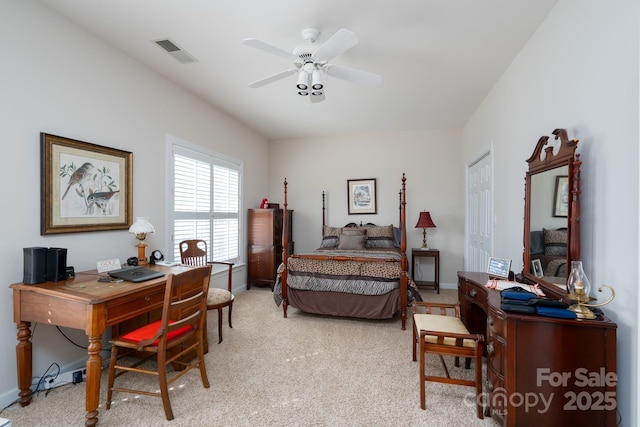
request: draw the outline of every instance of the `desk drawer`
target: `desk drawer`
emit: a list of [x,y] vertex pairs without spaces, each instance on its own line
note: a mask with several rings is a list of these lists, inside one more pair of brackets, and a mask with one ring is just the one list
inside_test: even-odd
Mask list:
[[162,307],[164,298],[164,286],[160,289],[133,294],[111,301],[107,303],[107,325],[113,325],[121,322],[124,320],[129,319],[148,312],[155,308]]

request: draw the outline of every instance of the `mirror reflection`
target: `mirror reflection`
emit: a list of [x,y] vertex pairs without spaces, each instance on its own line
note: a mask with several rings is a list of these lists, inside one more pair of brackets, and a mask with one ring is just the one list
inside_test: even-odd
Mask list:
[[569,140],[566,129],[554,129],[553,134],[556,141],[550,141],[548,136],[542,136],[538,141],[531,156],[527,161],[529,166],[525,181],[525,201],[523,269],[522,273],[525,279],[539,284],[545,289],[545,293],[561,298],[566,297],[566,280],[572,260],[580,260],[580,193],[581,167],[580,154],[576,153],[578,140]]
[[[567,276],[567,229],[568,181],[568,165],[531,175],[531,199],[529,216],[530,220],[530,231],[529,252],[530,258],[529,269],[531,274],[551,283],[564,284]],[[540,260],[540,272],[534,271],[533,260]]]

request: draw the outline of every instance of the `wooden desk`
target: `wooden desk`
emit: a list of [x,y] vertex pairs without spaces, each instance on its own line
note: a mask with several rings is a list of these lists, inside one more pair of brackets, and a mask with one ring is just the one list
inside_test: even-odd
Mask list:
[[458,293],[462,320],[469,331],[485,335],[487,361],[486,402],[491,415],[503,426],[522,427],[546,425],[555,426],[616,426],[617,385],[616,366],[616,324],[604,317],[594,320],[559,319],[529,314],[516,314],[501,310],[500,291],[486,288],[488,275],[484,273],[468,272],[458,272]]
[[[40,322],[45,324],[84,330],[88,338],[88,358],[86,364],[86,377],[85,426],[95,426],[98,421],[98,411],[102,360],[100,353],[102,349],[101,340],[106,328],[134,318],[158,308],[162,307],[166,277],[159,278],[140,283],[123,282],[119,283],[98,282],[98,272],[94,271],[77,273],[75,278],[57,282],[48,282],[32,285],[17,283],[10,286],[13,290],[14,321],[17,326],[18,345],[16,349],[20,406],[27,406],[31,401],[32,357],[31,322]],[[192,268],[185,266],[165,267],[156,265],[147,267],[167,273],[179,273]]]
[[[428,286],[429,287],[433,287],[439,295],[439,249],[432,249],[412,248],[412,277],[414,281],[418,287]],[[434,281],[416,281],[415,278],[416,277],[415,270],[415,258],[419,258],[422,257],[429,257],[434,258]]]

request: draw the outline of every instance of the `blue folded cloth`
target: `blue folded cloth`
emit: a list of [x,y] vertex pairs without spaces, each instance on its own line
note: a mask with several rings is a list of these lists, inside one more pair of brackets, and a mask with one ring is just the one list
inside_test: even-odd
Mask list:
[[577,317],[576,313],[572,311],[566,309],[549,307],[537,306],[536,308],[536,312],[538,315],[556,318],[572,319],[576,319]]
[[513,287],[515,288],[506,289],[500,292],[503,299],[520,300],[528,300],[534,298],[538,298],[538,296],[531,292],[527,291],[522,288],[518,287]]

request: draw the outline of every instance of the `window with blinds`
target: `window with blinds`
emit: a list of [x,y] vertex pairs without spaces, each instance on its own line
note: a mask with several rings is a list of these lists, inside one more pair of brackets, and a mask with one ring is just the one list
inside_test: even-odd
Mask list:
[[179,146],[174,144],[172,148],[173,158],[173,205],[171,211],[173,231],[174,261],[180,259],[178,243],[183,240],[192,239],[201,239],[207,242],[209,260],[238,262],[240,237],[239,218],[241,166],[216,156]]

